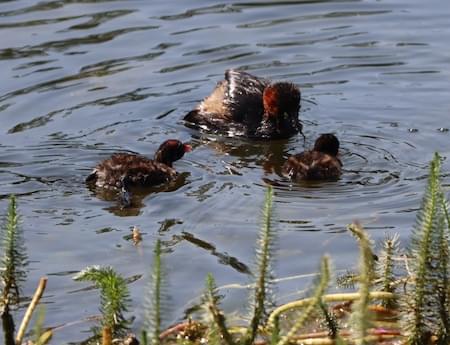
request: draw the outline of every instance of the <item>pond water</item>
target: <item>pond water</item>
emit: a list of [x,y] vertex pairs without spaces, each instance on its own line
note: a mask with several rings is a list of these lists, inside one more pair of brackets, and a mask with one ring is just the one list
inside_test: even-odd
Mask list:
[[[362,222],[375,241],[383,238],[386,231],[400,233],[403,245],[407,242],[421,199],[432,154],[438,150],[445,159],[450,155],[450,82],[450,25],[450,5],[444,0],[427,3],[418,0],[366,1],[249,1],[245,2],[112,0],[0,1],[0,211],[5,211],[10,193],[17,194],[30,265],[24,294],[31,296],[41,275],[50,277],[44,300],[47,307],[46,324],[53,326],[76,321],[98,314],[98,292],[72,280],[73,274],[88,265],[111,265],[124,276],[134,278],[130,286],[135,318],[134,329],[139,329],[142,318],[140,311],[152,261],[152,248],[157,237],[163,241],[169,303],[165,324],[179,320],[202,290],[205,275],[212,271],[219,285],[249,283],[254,260],[254,249],[267,182],[274,184],[275,228],[278,236],[275,271],[278,278],[315,272],[322,254],[330,253],[337,270],[353,267],[358,253],[354,240],[346,231],[346,225],[356,219]],[[302,88],[301,115],[307,142],[299,135],[287,140],[264,143],[206,135],[185,127],[180,119],[210,92],[227,68],[239,68],[267,78],[293,81]],[[83,180],[98,161],[117,151],[133,151],[151,156],[160,143],[169,137],[189,142],[195,149],[175,164],[182,176],[175,186],[140,197],[135,208],[124,210],[88,189]],[[280,167],[288,155],[310,147],[317,135],[333,131],[341,140],[344,173],[340,181],[310,184],[291,184],[279,175]],[[87,339],[91,324],[83,321],[56,331],[54,344]],[[279,301],[285,301],[309,285],[311,277],[280,282],[278,289]],[[243,289],[223,289],[225,309],[245,311]],[[144,241],[136,248],[128,238],[132,226],[140,227]],[[448,186],[450,164],[443,160],[444,184]]]

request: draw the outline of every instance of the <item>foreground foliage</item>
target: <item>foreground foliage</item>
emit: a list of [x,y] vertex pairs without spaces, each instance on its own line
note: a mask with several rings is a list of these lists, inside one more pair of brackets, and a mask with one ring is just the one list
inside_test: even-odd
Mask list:
[[15,196],[11,196],[5,222],[2,228],[0,249],[2,254],[0,275],[1,291],[1,295],[0,306],[6,306],[17,305],[20,300],[21,285],[26,279],[26,273],[27,257],[22,231],[19,225],[20,218],[17,211],[17,205]]
[[100,289],[100,309],[102,316],[102,334],[113,337],[123,335],[127,327],[129,322],[124,316],[128,309],[131,302],[127,285],[125,279],[115,272],[112,267],[106,267],[92,266],[86,268],[73,278],[78,281],[86,281],[94,283],[95,286]]
[[[30,302],[17,331],[15,323],[10,311],[18,308],[22,298],[21,293],[21,286],[26,279],[27,274],[26,267],[28,263],[26,250],[24,243],[22,230],[19,226],[20,218],[17,209],[16,197],[11,195],[7,213],[1,230],[1,240],[0,247],[1,251],[0,274],[0,313],[2,320],[4,345],[20,345],[24,339],[25,333],[30,322],[33,313],[45,289],[47,278],[41,278],[36,291]],[[48,330],[43,330],[40,326],[35,328],[34,336],[35,340],[35,344],[44,345],[48,343],[52,336],[52,332]],[[38,325],[43,323],[44,315],[44,311],[42,311],[36,323]]]

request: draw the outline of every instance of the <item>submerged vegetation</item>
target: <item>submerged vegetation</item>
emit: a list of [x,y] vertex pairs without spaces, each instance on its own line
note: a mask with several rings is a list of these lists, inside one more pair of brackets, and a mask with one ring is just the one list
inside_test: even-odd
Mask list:
[[[275,307],[274,278],[271,266],[276,238],[276,232],[273,225],[273,189],[268,187],[263,208],[262,224],[257,245],[254,281],[250,293],[247,323],[230,321],[221,309],[221,299],[212,274],[207,275],[205,290],[197,309],[190,319],[166,330],[162,329],[162,318],[165,304],[163,259],[160,240],[156,242],[154,253],[153,268],[144,311],[145,325],[139,342],[135,337],[125,336],[129,323],[125,315],[130,306],[130,299],[126,281],[111,268],[89,267],[77,275],[77,280],[90,281],[100,290],[101,331],[90,342],[95,344],[100,337],[104,345],[115,343],[132,344],[171,344],[196,345],[206,343],[214,345],[230,345],[345,344],[394,344],[417,345],[430,344],[445,345],[450,343],[450,264],[449,257],[450,213],[440,180],[440,157],[436,153],[430,166],[430,172],[426,189],[409,245],[404,253],[400,251],[398,235],[387,235],[379,251],[375,251],[368,234],[359,223],[350,224],[349,230],[358,241],[360,252],[358,272],[349,272],[335,280],[345,289],[354,288],[353,292],[328,294],[327,290],[332,283],[331,259],[324,255],[321,263],[319,273],[307,297]],[[21,344],[13,339],[5,318],[11,304],[19,302],[20,283],[25,279],[26,257],[18,229],[18,218],[15,200],[12,196],[2,235],[1,299],[5,344]],[[38,335],[32,344],[44,344],[49,335],[43,326],[43,317],[39,317],[36,328]]]

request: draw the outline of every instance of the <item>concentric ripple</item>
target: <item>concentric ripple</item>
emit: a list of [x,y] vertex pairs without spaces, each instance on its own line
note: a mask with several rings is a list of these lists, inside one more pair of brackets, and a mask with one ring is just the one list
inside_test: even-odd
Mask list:
[[[46,298],[48,326],[77,321],[98,313],[98,295],[71,280],[70,274],[93,264],[110,265],[129,278],[134,305],[140,308],[155,238],[161,238],[170,275],[169,292],[173,306],[167,322],[181,318],[186,302],[199,295],[206,272],[213,272],[220,284],[246,284],[252,271],[253,253],[266,186],[272,184],[275,191],[274,225],[278,236],[279,277],[315,272],[322,253],[332,253],[337,269],[352,267],[357,250],[353,239],[346,234],[346,225],[355,219],[361,221],[375,240],[384,236],[385,231],[399,232],[402,239],[408,238],[423,191],[432,154],[438,150],[443,158],[443,186],[449,186],[449,52],[450,30],[448,22],[450,8],[444,0],[430,7],[422,1],[356,1],[352,0],[211,2],[202,0],[185,1],[69,0],[18,0],[0,2],[0,192],[0,211],[6,209],[9,194],[17,194],[31,267],[25,289],[27,295],[41,276],[50,275]],[[211,92],[227,68],[237,68],[274,80],[289,80],[301,86],[302,96],[300,116],[307,141],[299,135],[283,141],[259,142],[200,133],[183,125],[182,117]],[[151,157],[161,142],[171,137],[190,143],[195,149],[174,164],[181,177],[175,184],[138,195],[133,209],[121,209],[112,196],[87,189],[84,178],[99,161],[118,151],[139,153]],[[340,156],[345,168],[338,182],[294,183],[281,176],[281,167],[288,156],[311,147],[319,133],[335,132],[341,142]],[[83,341],[91,324],[79,323],[55,332],[55,343]],[[280,294],[289,294],[308,285],[307,280],[282,284]],[[144,237],[140,247],[135,247],[129,239],[132,227],[138,225]],[[225,304],[230,310],[242,308],[242,300],[225,299]],[[79,309],[80,298],[86,303]]]

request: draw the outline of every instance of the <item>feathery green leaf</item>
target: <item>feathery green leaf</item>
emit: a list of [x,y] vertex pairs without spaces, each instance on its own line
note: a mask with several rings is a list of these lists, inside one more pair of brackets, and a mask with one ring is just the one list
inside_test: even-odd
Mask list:
[[211,274],[208,274],[206,280],[206,287],[203,299],[203,304],[206,308],[207,314],[211,316],[208,321],[208,332],[207,336],[208,344],[215,345],[219,345],[221,336],[223,338],[227,345],[234,345],[233,339],[226,326],[225,318],[221,310],[219,309],[218,302],[220,298],[217,293],[217,289],[214,278]]
[[337,286],[346,289],[350,288],[354,288],[356,286],[354,285],[358,283],[359,278],[358,274],[352,271],[348,270],[343,274],[339,275],[336,279],[336,282]]
[[161,257],[161,241],[158,239],[155,245],[154,251],[152,273],[150,283],[145,302],[145,316],[144,316],[146,327],[146,333],[150,338],[149,344],[158,345],[160,342],[159,336],[161,332],[161,306],[163,295],[162,285],[163,281],[163,273]]
[[274,244],[274,239],[275,235],[272,227],[273,189],[270,185],[267,190],[265,200],[263,212],[263,222],[259,237],[256,262],[257,268],[257,272],[255,288],[253,294],[253,300],[251,320],[244,339],[243,344],[248,345],[252,344],[256,336],[258,328],[264,317],[266,303],[271,300],[270,296],[268,294],[270,290],[269,287],[270,282],[272,249]]
[[[382,249],[380,254],[378,257],[378,262],[376,263],[377,281],[377,288],[382,291],[394,293],[395,291],[395,283],[396,281],[394,256],[398,255],[399,249],[399,237],[397,234],[392,236],[387,234],[382,244]],[[389,308],[395,308],[397,304],[395,298],[390,300],[386,300],[382,302],[384,307]]]
[[125,319],[124,314],[128,309],[131,302],[127,285],[125,279],[114,271],[112,267],[89,266],[77,274],[73,279],[77,281],[88,281],[94,283],[95,286],[100,289],[100,310],[102,314],[102,327],[108,327],[112,330],[114,335],[122,335],[127,328],[129,322]]
[[443,192],[441,190],[439,197],[441,201],[440,206],[442,210],[442,214],[439,220],[437,231],[438,231],[438,236],[437,240],[439,246],[437,264],[437,271],[438,279],[436,283],[437,288],[436,293],[438,314],[438,318],[440,322],[438,333],[438,343],[443,344],[450,344],[450,310],[449,277],[450,273],[449,254],[449,248],[450,244],[449,240],[448,209]]
[[370,314],[368,310],[369,302],[369,295],[374,276],[374,257],[372,249],[370,245],[371,243],[368,235],[360,225],[356,223],[354,223],[349,226],[349,230],[359,239],[360,251],[360,263],[359,286],[360,299],[354,304],[352,314],[350,320],[356,336],[355,344],[360,345],[364,345],[368,343],[365,339],[368,334],[368,329],[371,325]]
[[1,246],[1,252],[3,252],[3,256],[1,259],[0,277],[1,281],[1,296],[0,305],[5,305],[16,304],[19,302],[21,285],[26,279],[26,272],[25,268],[28,264],[27,259],[26,249],[24,245],[23,235],[19,225],[20,218],[18,214],[16,199],[12,194],[10,201],[6,217],[6,221],[2,227]]
[[449,333],[449,297],[450,299],[448,284],[450,271],[449,262],[449,244],[448,209],[440,181],[440,167],[441,157],[436,153],[430,165],[430,171],[427,185],[420,209],[417,213],[416,225],[414,229],[408,254],[410,258],[410,269],[414,278],[408,286],[407,292],[403,299],[404,316],[403,320],[408,334],[407,345],[417,345],[429,342],[432,335],[436,337],[437,344],[447,344],[450,338]]

